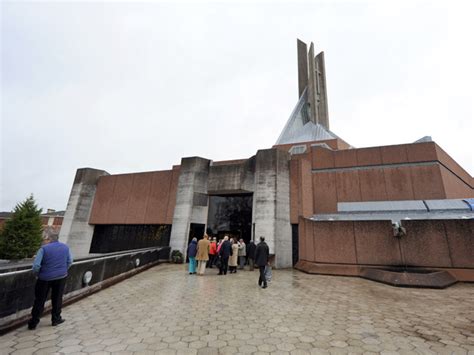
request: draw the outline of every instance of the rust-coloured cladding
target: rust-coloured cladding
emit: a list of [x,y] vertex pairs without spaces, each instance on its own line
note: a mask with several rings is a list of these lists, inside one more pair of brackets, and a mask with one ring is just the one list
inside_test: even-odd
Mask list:
[[452,260],[453,267],[466,268],[474,268],[474,220],[443,220],[448,242],[450,255]]
[[314,197],[313,204],[315,213],[332,213],[337,212],[337,202],[336,179],[336,172],[317,172],[313,174],[313,187]]
[[435,267],[452,267],[451,259],[449,254],[449,250],[444,228],[443,221],[437,220],[411,220],[407,221],[402,221],[402,225],[406,228],[407,234],[399,240],[405,264],[408,266]]
[[132,174],[133,182],[127,209],[125,224],[144,224],[147,205],[151,187],[153,173],[148,173]]
[[353,167],[358,165],[357,160],[357,154],[355,149],[346,149],[348,150],[343,150],[334,152],[334,166],[337,168],[349,167]]
[[411,166],[410,169],[412,180],[414,195],[414,200],[442,199],[446,198],[443,182],[440,170],[440,166],[438,164],[429,165]]
[[410,173],[411,167],[398,167],[394,168],[385,168],[384,173],[387,196],[388,200],[414,200],[414,195],[413,188],[411,180],[411,175]]
[[314,214],[313,197],[313,181],[312,176],[311,165],[312,165],[310,156],[305,156],[300,161],[301,186],[300,193],[300,205],[299,214],[305,217],[309,217]]
[[356,264],[357,262],[355,248],[353,222],[341,221],[334,221],[330,222],[322,221],[312,222],[314,243],[314,261],[322,263],[333,263]]
[[171,193],[170,189],[172,181],[172,171],[160,171],[156,172],[153,172],[152,181],[149,199],[145,217],[145,224],[152,224],[161,222],[163,224],[167,224],[167,213],[169,198]]
[[177,179],[179,172],[179,168],[174,170],[117,175],[104,176],[99,179],[90,217],[89,224],[171,224],[176,197]]
[[294,224],[298,224],[299,213],[300,193],[299,191],[301,186],[300,167],[300,159],[292,159],[290,162],[290,223]]
[[470,186],[449,170],[445,166],[441,165],[440,170],[441,175],[446,195],[446,198],[450,199],[459,198],[474,198],[474,190]]
[[313,169],[321,169],[334,168],[335,164],[334,157],[335,152],[329,149],[319,146],[311,146],[312,166]]
[[114,191],[115,183],[117,175],[106,175],[99,178],[91,212],[91,215],[89,221],[90,224],[98,224],[107,223],[108,219],[109,212]]
[[345,171],[340,171],[336,172],[336,180],[337,202],[350,202],[361,201],[361,196],[359,182],[359,175],[357,170],[349,170]]
[[408,161],[411,162],[420,162],[437,161],[436,143],[432,142],[426,142],[422,143],[415,143],[406,145]]
[[436,144],[436,150],[439,162],[442,164],[466,183],[472,188],[474,188],[473,183],[473,178],[457,163],[440,147]]
[[369,148],[353,149],[356,151],[357,157],[357,162],[358,166],[382,165],[382,156],[380,147],[371,147],[373,148]]
[[408,157],[407,152],[406,145],[394,145],[390,146],[384,146],[380,147],[382,156],[382,163],[385,164],[392,164],[407,163],[408,161]]
[[385,179],[384,170],[381,168],[371,168],[373,169],[359,170],[358,172],[360,188],[361,196],[361,201],[387,201],[387,195],[385,183]]
[[307,228],[308,221],[300,216],[298,227],[298,247],[299,259],[302,260],[309,260],[306,252],[307,250],[306,245],[306,241],[308,237]]
[[392,223],[391,221],[355,221],[354,226],[355,238],[356,242],[357,260],[358,264],[371,265],[402,265],[402,262],[399,245],[399,239],[393,236]]
[[131,194],[133,183],[133,174],[124,174],[122,175],[116,175],[115,181],[115,185],[109,208],[107,223],[112,224],[126,224],[128,204]]

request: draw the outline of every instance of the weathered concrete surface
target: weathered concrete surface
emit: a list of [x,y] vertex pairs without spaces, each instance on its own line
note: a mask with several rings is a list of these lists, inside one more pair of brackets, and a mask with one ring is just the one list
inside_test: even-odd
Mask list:
[[291,233],[290,218],[289,183],[289,153],[275,149],[269,149],[267,150],[259,150],[256,156],[255,187],[253,201],[253,222],[255,225],[255,240],[258,241],[259,236],[264,236],[272,254],[275,254],[275,266],[279,268],[292,266]]
[[153,354],[292,354],[466,354],[474,352],[474,309],[471,304],[474,297],[474,284],[457,284],[446,290],[402,289],[358,278],[307,275],[294,270],[274,270],[274,279],[266,290],[257,286],[258,272],[240,271],[228,276],[217,276],[215,271],[202,277],[189,276],[183,265],[160,265],[64,308],[63,315],[67,322],[57,327],[50,327],[48,316],[43,317],[36,331],[28,331],[25,327],[0,337],[0,354],[50,354],[54,353]]
[[176,206],[174,212],[170,243],[172,250],[180,250],[183,254],[187,247],[189,233],[190,223],[198,223],[207,224],[207,206],[195,206],[195,194],[207,194],[207,186],[209,171],[210,160],[198,157],[182,158],[178,183],[176,201]]
[[93,226],[89,225],[89,219],[97,186],[98,179],[102,176],[109,175],[106,171],[89,168],[83,168],[77,170],[64,218],[59,237],[60,241],[67,243],[75,257],[84,256],[89,254],[94,228]]

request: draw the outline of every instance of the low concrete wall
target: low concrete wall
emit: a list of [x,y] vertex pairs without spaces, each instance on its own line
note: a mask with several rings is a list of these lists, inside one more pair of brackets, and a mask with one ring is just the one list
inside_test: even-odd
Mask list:
[[474,220],[412,220],[402,221],[402,225],[406,230],[406,235],[399,237],[393,237],[391,221],[315,221],[301,218],[299,229],[299,262],[296,267],[304,271],[315,273],[354,276],[359,276],[362,267],[398,267],[418,269],[422,268],[448,271],[459,281],[474,281]]
[[[74,262],[69,270],[69,274],[64,293],[64,302],[68,303],[98,291],[148,268],[160,262],[169,260],[170,248],[166,247],[144,249],[118,253],[113,253],[79,259]],[[34,299],[34,289],[37,278],[30,268],[25,270],[18,270],[0,273],[0,335],[14,327],[24,323],[28,319]],[[92,271],[92,278],[88,286],[83,284],[83,276],[88,271]],[[50,311],[50,303],[48,300],[44,311]]]

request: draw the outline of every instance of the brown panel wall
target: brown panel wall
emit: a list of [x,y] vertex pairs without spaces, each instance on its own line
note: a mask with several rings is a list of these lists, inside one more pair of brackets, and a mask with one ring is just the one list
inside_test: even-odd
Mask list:
[[466,268],[474,268],[474,220],[443,220],[448,241],[450,253],[453,265],[453,267]]
[[301,187],[299,191],[300,206],[299,210],[299,214],[304,217],[309,217],[314,214],[313,197],[313,182],[311,168],[311,159],[308,155],[300,159],[300,165]]
[[474,198],[474,189],[472,188],[449,170],[445,166],[441,166],[440,169],[441,177],[443,182],[446,195],[446,198],[450,199],[457,198]]
[[112,198],[115,186],[116,175],[110,175],[106,176],[102,176],[99,178],[90,217],[89,222],[91,224],[98,224],[102,221],[107,221]]
[[125,223],[127,214],[128,203],[131,195],[131,191],[133,184],[134,174],[125,174],[123,175],[116,175],[114,191],[109,205],[109,211],[107,221],[111,224],[120,224]]
[[385,164],[392,164],[407,163],[408,161],[408,157],[407,152],[406,145],[394,145],[390,146],[384,146],[380,147],[382,156],[382,163]]
[[340,171],[336,172],[336,178],[337,202],[346,202],[361,201],[361,195],[360,191],[358,171],[356,170],[350,170],[346,171]]
[[171,184],[172,176],[172,171],[160,172],[153,172],[152,183],[149,199],[148,205],[146,210],[145,221],[146,224],[150,224],[157,220],[166,221],[167,210],[169,199],[169,192]]
[[330,213],[337,212],[337,203],[336,180],[336,173],[332,172],[317,172],[313,174],[313,184],[314,200],[313,204],[315,213]]
[[414,199],[418,200],[435,199],[442,199],[446,198],[446,196],[444,188],[439,165],[435,164],[436,165],[426,165],[416,166],[410,167],[410,170],[413,187],[414,195]]
[[310,222],[306,219],[302,218],[299,219],[298,234],[298,238],[299,243],[298,247],[299,257],[300,260],[313,260],[308,258],[307,253],[306,240],[310,237],[312,237],[312,235],[309,236],[307,232],[307,227]]
[[445,166],[465,182],[472,188],[473,180],[469,173],[468,173],[455,161],[440,147],[436,144],[436,150],[438,158],[441,164]]
[[384,173],[387,196],[388,200],[414,200],[414,195],[410,171],[411,167],[397,167],[395,168],[385,168]]
[[335,164],[334,157],[334,151],[318,146],[314,146],[311,148],[312,164],[312,169],[321,169],[334,168]]
[[356,244],[357,258],[358,264],[373,265],[402,265],[402,262],[399,245],[399,239],[393,236],[392,226],[391,221],[355,221],[354,225]]
[[403,226],[406,228],[407,234],[400,239],[400,243],[402,251],[404,262],[409,266],[438,267],[451,267],[452,265],[447,241],[444,228],[443,221],[435,220],[412,220],[410,221],[402,221]]
[[292,159],[290,162],[290,223],[294,224],[298,223],[299,213],[300,193],[299,191],[301,186],[300,169],[300,159]]
[[129,174],[104,176],[99,179],[89,222],[91,224],[171,224],[172,221],[176,197],[177,183],[179,175],[179,166],[172,169],[174,170]]
[[359,173],[359,179],[361,195],[361,201],[383,201],[387,200],[387,195],[385,183],[385,178],[383,169],[379,168],[372,168],[374,169],[360,170]]
[[144,224],[145,219],[145,215],[151,186],[153,173],[142,173],[138,174],[133,174],[133,184],[128,204],[127,213],[125,223],[128,224]]
[[408,161],[411,162],[421,162],[436,161],[437,159],[436,146],[434,142],[426,142],[424,143],[418,143],[410,144],[406,145]]
[[355,150],[357,155],[357,162],[359,166],[380,165],[382,164],[382,156],[380,147],[374,147],[372,148],[367,148],[357,149]]
[[358,165],[357,160],[357,150],[353,149],[349,149],[347,150],[335,151],[334,154],[334,161],[335,167],[353,167]]
[[312,222],[313,226],[314,248],[315,262],[326,263],[332,263],[355,264],[357,263],[356,257],[354,235],[353,222],[347,222],[335,221],[333,222]]

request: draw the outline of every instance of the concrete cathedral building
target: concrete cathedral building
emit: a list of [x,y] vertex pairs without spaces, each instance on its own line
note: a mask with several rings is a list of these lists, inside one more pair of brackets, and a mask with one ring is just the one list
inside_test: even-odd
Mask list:
[[384,266],[400,266],[446,270],[458,280],[474,280],[473,217],[472,206],[473,178],[428,136],[414,143],[366,148],[354,148],[330,130],[324,56],[323,52],[315,55],[313,43],[309,46],[297,40],[299,99],[287,123],[273,147],[261,149],[247,159],[217,161],[204,157],[185,157],[169,170],[112,175],[103,170],[83,168],[77,170],[59,238],[69,244],[76,256],[161,245],[167,245],[184,253],[191,237],[200,237],[206,232],[218,237],[228,234],[249,241],[264,235],[278,267],[296,267],[309,272],[343,275],[361,275],[368,269]]

